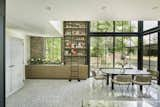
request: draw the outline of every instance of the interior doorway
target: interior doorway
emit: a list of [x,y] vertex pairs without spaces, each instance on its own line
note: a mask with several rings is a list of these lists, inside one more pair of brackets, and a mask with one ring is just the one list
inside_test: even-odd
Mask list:
[[24,76],[24,41],[21,39],[20,39],[13,37],[8,37],[6,41],[6,54],[7,52],[6,57],[6,96],[8,96],[15,92],[19,89],[23,87],[24,83],[23,84]]

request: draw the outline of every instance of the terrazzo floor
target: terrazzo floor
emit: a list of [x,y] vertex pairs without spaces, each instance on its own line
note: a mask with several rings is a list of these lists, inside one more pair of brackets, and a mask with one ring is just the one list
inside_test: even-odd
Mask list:
[[[120,101],[147,101],[151,102],[153,101],[155,103],[152,103],[153,107],[158,107],[158,106],[160,99],[160,86],[154,84],[149,87],[147,86],[143,88],[143,94],[139,91],[139,87],[137,86],[130,86],[128,91],[126,86],[119,86],[115,85],[115,89],[113,90],[112,91],[110,86],[105,85],[105,81],[103,81],[103,86],[101,81],[94,81],[93,77],[88,79],[86,80],[82,80],[79,82],[75,80],[74,80],[70,82],[67,80],[55,80],[49,79],[51,80],[41,79],[31,79],[25,80],[25,84],[24,87],[6,99],[6,107],[80,107],[82,106],[82,102],[88,100],[104,100],[111,101],[109,100]],[[149,89],[148,93],[145,89]]]

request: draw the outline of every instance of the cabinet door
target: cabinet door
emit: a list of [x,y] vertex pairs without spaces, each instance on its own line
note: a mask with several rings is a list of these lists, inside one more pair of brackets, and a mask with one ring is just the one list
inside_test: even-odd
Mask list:
[[8,96],[12,94],[18,90],[22,87],[23,87],[24,83],[23,84],[24,76],[24,49],[23,40],[17,38],[11,37],[11,39],[10,37],[6,43],[7,45],[5,46],[9,49],[6,50],[7,55],[6,60],[7,60],[6,64],[7,62],[6,70],[7,74],[6,72],[6,95]]
[[87,79],[88,77],[88,65],[82,65],[78,67],[80,68],[79,69],[80,79]]

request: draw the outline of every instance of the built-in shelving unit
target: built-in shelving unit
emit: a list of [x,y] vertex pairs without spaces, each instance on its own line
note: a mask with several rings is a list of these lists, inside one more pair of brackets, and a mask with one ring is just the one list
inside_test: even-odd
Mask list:
[[[87,22],[83,21],[64,21],[64,64],[67,64],[71,66],[71,80],[73,78],[77,78],[78,80],[79,76],[78,71],[79,65],[83,65],[87,64],[87,60],[86,62],[87,56]],[[73,72],[74,75],[72,75]]]

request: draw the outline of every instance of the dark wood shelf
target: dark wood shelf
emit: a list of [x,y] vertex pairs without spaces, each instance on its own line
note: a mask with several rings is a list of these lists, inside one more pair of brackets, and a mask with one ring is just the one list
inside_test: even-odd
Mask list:
[[86,27],[64,27],[64,29],[86,29]]
[[[86,65],[87,61],[87,57],[86,59],[87,54],[86,50],[87,44],[87,38],[86,40],[87,34],[87,22],[70,21],[65,21],[64,24],[64,63],[67,64],[71,64],[71,71],[70,80],[75,77],[75,79],[79,79],[79,67],[77,66],[82,65]],[[68,46],[72,46],[74,45],[75,47],[77,46],[81,46],[84,48],[74,48]],[[73,75],[71,74],[75,72],[76,70],[77,74]],[[77,55],[73,55],[73,53],[77,53]],[[76,64],[76,66],[73,65]],[[73,49],[75,50],[72,50]]]

